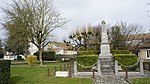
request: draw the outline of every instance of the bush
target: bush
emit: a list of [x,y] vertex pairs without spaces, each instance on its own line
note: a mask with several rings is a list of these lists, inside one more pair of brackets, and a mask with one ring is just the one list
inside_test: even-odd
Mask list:
[[[42,60],[56,60],[55,51],[45,51],[43,52],[42,53]],[[33,54],[36,55],[38,60],[39,60],[39,52],[37,52]]]
[[24,59],[20,56],[17,56],[17,60],[22,60]]
[[110,53],[111,51],[112,55],[117,54],[130,54],[130,51],[128,50],[111,50]]
[[[92,65],[97,62],[98,56],[96,55],[89,55],[85,56],[78,56],[76,59],[77,62],[81,65],[87,67]],[[91,67],[87,68],[86,68],[79,66],[78,65],[78,70],[91,70]]]
[[43,54],[43,60],[56,60],[55,53],[54,51],[47,51],[49,52],[45,52],[41,53]]
[[1,49],[0,51],[0,58],[3,58],[4,54],[4,53]]
[[84,50],[78,52],[80,56],[89,55],[98,55],[99,53],[99,51],[92,50],[82,51]]
[[[117,60],[121,65],[124,68],[124,67],[127,67],[127,68],[134,67],[133,65],[135,65],[137,63],[137,56],[135,54],[115,54],[114,56],[115,56],[115,60]],[[131,68],[132,70],[133,68]],[[137,68],[137,67],[136,68]],[[135,69],[135,68],[134,69]]]
[[37,56],[27,56],[27,61],[30,66],[33,66],[33,64],[36,64],[37,60]]
[[9,60],[0,60],[0,84],[8,84],[8,83],[10,76],[10,69],[11,61]]

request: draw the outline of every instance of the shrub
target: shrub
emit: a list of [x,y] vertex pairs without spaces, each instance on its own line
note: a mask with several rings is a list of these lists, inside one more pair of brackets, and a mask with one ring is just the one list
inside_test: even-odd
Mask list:
[[[80,53],[78,54],[82,56],[87,55],[96,55],[100,54],[100,50],[95,51],[97,50],[85,50],[87,51],[82,50],[82,51],[77,52]],[[111,51],[112,55],[117,54],[130,54],[130,51],[128,50],[111,50],[110,53]]]
[[[133,64],[134,66],[137,62],[137,56],[134,54],[115,54],[114,57],[115,55],[115,60],[116,60],[123,65],[120,66],[124,67],[128,67],[126,68],[133,67],[134,67]],[[133,68],[131,68],[131,69],[132,69]]]
[[78,66],[78,70],[91,70],[91,67],[87,68],[83,68],[86,67],[90,66],[96,63],[98,58],[98,56],[96,55],[88,55],[84,56],[78,56],[76,59],[76,61],[81,65],[85,67]]
[[47,52],[43,52],[43,60],[55,60],[56,59],[55,54],[55,52],[53,51],[49,51]]
[[10,76],[10,69],[11,61],[9,60],[0,60],[0,84],[8,84],[8,83]]
[[3,58],[4,54],[4,53],[1,49],[0,51],[0,58]]
[[130,54],[130,51],[128,50],[111,50],[110,53],[111,51],[112,55],[117,54]]
[[[55,51],[45,51],[43,52],[42,53],[42,60],[56,60]],[[36,55],[38,60],[39,60],[39,52],[37,52],[33,54]]]
[[27,61],[30,66],[33,66],[33,64],[36,64],[37,60],[37,56],[27,56]]
[[93,50],[82,51],[84,50],[78,52],[80,56],[89,55],[98,55],[99,53],[99,51]]
[[20,56],[17,56],[17,60],[22,60],[24,59]]

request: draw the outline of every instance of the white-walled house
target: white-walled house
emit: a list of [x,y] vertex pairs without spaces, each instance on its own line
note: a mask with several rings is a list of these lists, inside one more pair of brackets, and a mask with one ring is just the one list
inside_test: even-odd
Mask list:
[[29,47],[28,50],[30,55],[32,55],[38,51],[38,49],[33,43],[29,43]]
[[144,38],[142,39],[143,41],[139,48],[138,56],[140,60],[143,60],[144,62],[143,66],[145,70],[149,70],[150,72],[150,33],[146,33],[145,35],[144,33]]
[[127,43],[133,43],[128,47],[128,51],[129,50],[133,53],[139,56],[138,57],[138,58],[143,60],[146,61],[150,60],[150,53],[149,55],[150,51],[150,33],[142,33],[144,34],[140,34],[130,35],[128,41],[127,39]]
[[72,55],[77,54],[77,51],[68,49],[71,47],[69,45],[68,47],[65,43],[59,42],[52,42],[48,44],[48,48],[53,51],[55,51],[56,54],[65,55]]
[[149,45],[144,46],[146,47],[141,47],[139,50],[139,51],[138,55],[139,59],[144,61],[144,65],[143,66],[145,70],[149,70],[150,72],[150,42]]
[[[48,44],[44,49],[44,51],[46,51],[50,50],[55,51],[56,54],[59,55],[72,55],[77,54],[77,51],[71,50],[68,49],[71,47],[67,46],[65,45],[67,44],[60,42],[52,42]],[[35,44],[29,43],[29,48],[28,49],[30,53],[30,55],[32,55],[39,50],[38,49],[35,45],[33,45]]]
[[150,63],[150,44],[145,44],[145,45],[139,48],[139,54],[138,52],[139,59],[141,59],[145,61],[149,61]]
[[150,33],[146,33],[145,35],[144,33],[143,41],[139,48],[139,52],[138,53],[139,59],[141,59],[145,61],[146,62],[150,62]]

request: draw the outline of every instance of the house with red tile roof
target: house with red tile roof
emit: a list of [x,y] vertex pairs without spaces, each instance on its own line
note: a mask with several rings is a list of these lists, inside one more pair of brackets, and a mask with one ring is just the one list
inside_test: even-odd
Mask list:
[[56,51],[55,52],[56,54],[65,55],[72,55],[77,54],[77,51],[73,50],[71,50],[71,47],[62,42],[50,42],[48,45],[48,50]]

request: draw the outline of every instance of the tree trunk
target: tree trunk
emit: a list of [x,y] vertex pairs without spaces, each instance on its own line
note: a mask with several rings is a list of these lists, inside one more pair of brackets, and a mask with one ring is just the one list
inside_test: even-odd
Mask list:
[[39,54],[40,66],[43,66],[42,53],[42,48],[39,48]]

